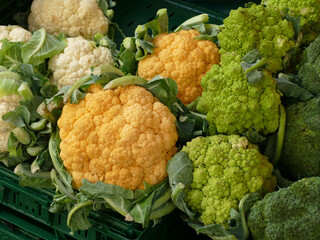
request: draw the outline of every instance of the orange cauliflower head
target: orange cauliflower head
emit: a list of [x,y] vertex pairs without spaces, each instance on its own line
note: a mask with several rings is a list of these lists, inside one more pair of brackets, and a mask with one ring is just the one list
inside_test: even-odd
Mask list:
[[83,178],[93,182],[99,181],[120,186],[124,188],[132,190],[144,188],[143,182],[154,185],[162,181],[167,175],[166,168],[167,162],[177,151],[176,145],[178,135],[175,123],[176,119],[169,109],[143,87],[131,85],[110,90],[99,90],[95,89],[94,93],[89,93],[77,104],[66,104],[63,108],[62,114],[58,122],[61,140],[60,147],[60,156],[68,172],[72,175],[74,187],[79,188]]
[[139,62],[138,67],[138,75],[149,80],[150,80],[157,75],[174,79],[177,83],[179,91],[178,96],[184,104],[188,104],[201,95],[202,91],[201,84],[201,79],[209,69],[210,70],[212,65],[220,63],[220,57],[218,48],[215,43],[208,40],[203,40],[195,39],[200,33],[195,30],[183,30],[176,32],[167,34],[167,33],[160,34],[154,38],[153,43],[155,45],[154,52]]

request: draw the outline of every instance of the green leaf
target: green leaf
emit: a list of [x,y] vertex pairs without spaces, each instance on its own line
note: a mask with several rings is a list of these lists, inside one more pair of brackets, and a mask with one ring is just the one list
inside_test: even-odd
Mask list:
[[168,206],[164,205],[169,201],[170,203],[170,193],[171,193],[168,181],[167,179],[160,184],[158,184],[158,187],[153,190],[150,195],[143,200],[136,203],[130,212],[130,217],[136,222],[141,223],[144,228],[148,225],[151,216],[152,214],[153,219],[162,217],[163,216],[169,213],[168,210],[173,210],[172,206]]
[[127,37],[127,38],[124,39],[120,47],[119,54],[118,52],[117,58],[120,64],[119,69],[125,73],[126,74],[130,74],[128,73],[135,74],[136,71],[138,66],[138,63],[136,59],[136,51],[135,40],[136,39]]
[[10,41],[6,39],[2,39],[4,40],[1,40],[2,44],[0,51],[0,64],[5,67],[9,68],[15,64],[22,62],[21,53],[21,46],[24,44],[21,42],[10,42]]
[[178,93],[178,88],[177,84],[173,79],[169,78],[164,78],[159,76],[155,76],[152,80],[148,81],[144,86],[149,91],[164,104],[168,106],[170,110],[170,108],[169,104],[176,100],[176,96]]
[[111,89],[115,88],[119,86],[136,85],[142,86],[146,84],[147,82],[147,80],[141,77],[137,76],[124,76],[126,77],[117,78],[109,82],[104,88],[105,89]]
[[260,193],[249,193],[251,194],[247,194],[240,200],[239,207],[239,211],[234,210],[236,209],[231,209],[230,214],[230,219],[228,223],[229,225],[229,230],[236,238],[237,239],[242,240],[246,240],[249,236],[249,230],[247,226],[246,220],[246,216],[248,213],[250,209],[256,201],[261,200],[262,198]]
[[242,60],[240,64],[242,68],[245,73],[249,83],[254,84],[258,82],[264,77],[263,73],[259,70],[263,67],[268,63],[266,58],[262,58],[259,51],[255,49],[250,51],[242,58]]
[[172,191],[171,196],[173,202],[176,206],[178,208],[184,212],[192,219],[195,217],[195,213],[194,213],[188,208],[186,203],[184,200],[185,193],[184,192],[185,188],[192,183],[193,179],[193,168],[192,163],[187,153],[183,151],[181,151],[176,154],[168,161],[167,166],[167,170],[169,181],[170,187]]
[[14,138],[13,135],[10,135],[8,141],[8,152],[0,152],[0,162],[2,162],[5,166],[9,167],[13,167],[23,162],[29,158],[29,156],[23,152],[21,146],[16,146],[14,143],[15,139],[11,139]]
[[45,76],[38,72],[39,71],[30,64],[20,63],[12,67],[11,70],[21,75],[21,79],[22,78],[24,82],[28,83],[28,85],[34,94],[39,95],[40,95],[40,90],[46,83],[48,84],[50,80]]
[[191,29],[195,26],[197,26],[199,29],[199,24],[200,26],[209,21],[209,17],[208,14],[201,14],[196,16],[195,16],[189,19],[184,22],[173,31],[175,32],[180,31],[182,29]]
[[2,97],[14,94],[19,94],[18,90],[21,84],[21,77],[20,75],[10,71],[3,71],[1,72],[0,73],[0,97]]
[[38,154],[35,160],[32,162],[31,167],[31,171],[32,173],[36,173],[38,171],[49,171],[51,170],[53,166],[49,152],[49,150],[47,149],[43,151],[43,147],[37,146],[38,147],[41,149],[41,153],[38,153]]
[[64,166],[60,157],[60,148],[59,150],[60,141],[59,132],[57,131],[51,135],[49,142],[49,147],[48,147],[50,155],[54,169],[51,170],[51,177],[53,182],[56,187],[56,189],[67,196],[72,199],[76,199],[72,186],[72,180],[73,180],[70,174],[66,171]]
[[74,205],[70,212],[68,213],[67,224],[70,229],[71,229],[71,233],[73,234],[75,230],[85,230],[89,229],[92,225],[89,221],[88,218],[89,214],[93,207],[93,203],[90,199],[86,201],[82,201]]
[[15,135],[14,136],[17,140],[18,141],[22,144],[25,145],[29,145],[31,142],[31,138],[28,132],[25,128],[26,127],[18,127],[14,128],[11,132]]
[[113,7],[116,6],[116,1],[108,0],[97,0],[98,4],[105,16],[107,16],[107,13],[108,9]]
[[267,140],[267,137],[259,133],[260,132],[255,130],[255,129],[251,129],[247,131],[242,134],[244,136],[249,140],[249,142],[256,144],[258,144]]
[[34,96],[33,98],[27,101],[20,101],[21,105],[21,106],[25,106],[28,110],[30,114],[30,123],[31,123],[38,119],[42,119],[42,117],[38,114],[37,110],[40,104],[42,103],[43,99],[42,97],[38,96]]
[[300,16],[298,17],[291,16],[290,14],[285,14],[285,16],[284,16],[286,20],[288,20],[292,24],[294,32],[294,39],[297,39],[299,35],[301,29],[300,28],[301,18]]
[[32,173],[30,167],[30,165],[26,163],[21,163],[15,167],[14,172],[16,174],[19,176],[19,185],[23,187],[28,186],[28,187],[39,188],[46,188],[53,189],[54,187],[51,180],[50,173],[49,171],[37,171],[36,173]]
[[151,42],[139,39],[136,39],[135,41],[136,49],[135,58],[138,62],[139,61],[143,59],[147,56],[148,53],[153,53],[153,48],[156,46]]
[[46,59],[58,54],[63,51],[63,50],[67,45],[66,39],[59,39],[47,33],[43,27],[35,32],[33,34],[30,40],[26,43],[21,46],[21,55],[24,63],[29,63],[34,65],[38,65],[44,62]]
[[142,224],[143,227],[146,227],[148,224],[152,207],[152,204],[155,192],[151,192],[153,193],[148,197],[146,198],[142,201],[135,204],[134,208],[130,211],[130,215],[133,219],[135,221]]
[[18,127],[24,127],[29,125],[30,119],[30,113],[26,106],[22,105],[16,107],[13,111],[9,112],[1,117],[5,121],[9,122],[15,126]]
[[286,97],[290,97],[295,98],[300,100],[305,101],[313,97],[313,93],[312,95],[310,92],[303,88],[299,86],[295,83],[296,79],[295,81],[296,76],[288,74],[287,75],[283,74],[279,74],[278,78],[275,79],[277,83],[277,85],[281,93],[282,92]]
[[182,217],[183,220],[199,234],[201,233],[202,234],[206,235],[215,240],[236,240],[238,239],[225,228],[221,225],[217,224],[204,225],[199,221],[194,219],[190,219],[187,215],[183,214]]
[[23,101],[31,100],[33,98],[33,94],[29,87],[26,83],[22,83],[18,89],[18,92],[21,97]]
[[148,90],[165,105],[169,108],[172,113],[176,116],[177,120],[176,124],[177,126],[179,137],[177,146],[181,146],[188,141],[197,136],[204,136],[208,134],[208,124],[206,120],[204,115],[192,112],[184,105],[182,103],[176,96],[178,92],[178,88],[176,83],[173,79],[169,78],[164,78],[160,76],[156,76],[151,80],[149,81],[143,86]]
[[159,9],[157,12],[156,17],[155,19],[145,24],[145,26],[152,30],[152,36],[153,38],[159,34],[164,33],[168,33],[169,23],[169,21],[167,13],[167,9],[166,9],[162,8],[164,9]]
[[218,37],[216,36],[220,33],[221,29],[221,26],[213,24],[204,24],[204,29],[200,29],[196,27],[194,28],[200,32],[200,35],[195,39],[204,40],[208,40],[214,42],[218,42]]

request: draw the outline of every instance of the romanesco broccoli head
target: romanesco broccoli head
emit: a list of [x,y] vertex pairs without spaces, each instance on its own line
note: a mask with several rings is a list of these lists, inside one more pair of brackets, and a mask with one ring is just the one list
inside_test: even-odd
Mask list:
[[262,2],[269,7],[275,7],[284,12],[288,12],[289,15],[296,17],[300,17],[300,27],[302,32],[304,36],[304,41],[309,42],[313,40],[320,32],[320,1],[318,0],[266,0]]
[[234,134],[240,134],[250,129],[254,129],[265,134],[271,133],[277,130],[279,122],[279,114],[280,96],[276,89],[276,83],[268,71],[263,71],[264,77],[258,82],[253,84],[249,83],[243,70],[240,64],[241,56],[234,53],[222,54],[220,65],[213,65],[211,69],[202,79],[201,83],[204,90],[197,106],[197,110],[202,113],[207,114],[207,119],[209,123],[210,132],[214,134],[215,130],[219,133]]
[[312,93],[316,95],[320,95],[320,39],[320,35],[303,51],[302,58],[298,72],[298,76],[300,80],[300,85],[307,90]]
[[305,178],[292,184],[290,187],[281,189],[272,193],[267,194],[262,200],[255,203],[255,204],[250,210],[247,221],[251,234],[253,240],[269,240],[273,239],[290,240],[302,240],[300,239],[316,240],[320,239],[320,233],[319,229],[320,221],[320,177],[313,177],[311,178]]
[[294,103],[286,107],[286,129],[280,163],[280,171],[288,178],[295,180],[305,177],[320,176],[320,158],[319,154],[320,150],[320,111],[319,106],[320,98],[313,98],[307,101]]
[[240,7],[235,10],[231,10],[229,16],[224,21],[224,28],[218,35],[220,50],[221,55],[227,52],[236,51],[243,56],[253,49],[258,49],[262,57],[268,58],[268,64],[267,69],[274,73],[282,69],[282,59],[290,49],[294,47],[294,41],[292,40],[294,36],[294,31],[291,23],[284,18],[281,12],[274,8],[267,8],[263,5],[259,5],[253,4],[251,7],[245,8]]
[[232,208],[237,209],[240,201],[247,193],[256,192],[264,194],[273,191],[276,185],[276,178],[272,175],[273,167],[268,161],[267,157],[260,153],[257,146],[248,142],[247,138],[236,135],[214,135],[207,137],[198,137],[187,143],[182,150],[188,153],[193,165],[193,181],[186,193],[185,200],[191,210],[199,214],[204,224],[221,224],[227,227],[227,222],[230,218],[230,211]]

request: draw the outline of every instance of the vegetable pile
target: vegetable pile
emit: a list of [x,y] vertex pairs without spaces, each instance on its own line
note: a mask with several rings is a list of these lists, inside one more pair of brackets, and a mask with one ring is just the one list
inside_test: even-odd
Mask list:
[[[208,15],[204,13],[181,22],[173,31],[169,30],[169,19],[166,9],[159,9],[154,19],[137,26],[133,36],[125,36],[117,24],[112,22],[114,2],[105,0],[55,1],[34,0],[25,22],[29,30],[17,25],[0,27],[0,162],[19,176],[20,186],[52,189],[54,196],[49,210],[53,213],[64,211],[68,214],[67,223],[71,231],[86,230],[92,226],[88,218],[91,211],[113,211],[123,216],[124,221],[133,221],[145,227],[159,222],[163,217],[176,209],[184,221],[199,234],[203,234],[213,239],[266,240],[274,239],[295,240],[320,238],[318,229],[320,216],[320,112],[319,108],[320,80],[320,0],[287,1],[265,0],[260,4],[250,3],[233,10],[221,25],[210,23]],[[118,47],[114,41],[115,30],[124,38]]]

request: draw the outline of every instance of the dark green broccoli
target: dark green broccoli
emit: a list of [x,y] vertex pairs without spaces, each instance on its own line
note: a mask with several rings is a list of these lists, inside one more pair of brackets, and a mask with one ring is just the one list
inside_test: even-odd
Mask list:
[[320,35],[319,35],[314,42],[311,43],[303,52],[302,59],[300,63],[299,71],[298,72],[298,76],[300,79],[300,85],[307,90],[312,93],[316,95],[320,95]]
[[320,223],[320,177],[313,177],[311,178],[305,178],[294,183],[289,188],[283,188],[278,191],[267,194],[262,200],[255,203],[248,214],[247,221],[251,234],[253,240],[320,240],[320,233],[319,229]]
[[297,180],[305,177],[320,176],[320,107],[319,109],[320,98],[311,98],[310,100],[302,102],[293,103],[286,107],[286,116],[287,114],[285,135],[281,157],[279,163],[279,168],[285,177],[293,180]]

